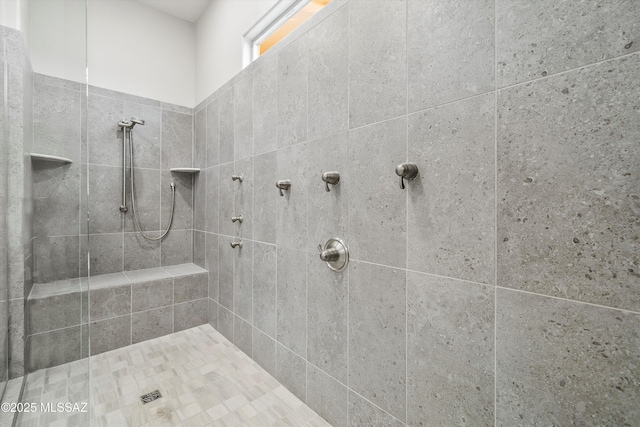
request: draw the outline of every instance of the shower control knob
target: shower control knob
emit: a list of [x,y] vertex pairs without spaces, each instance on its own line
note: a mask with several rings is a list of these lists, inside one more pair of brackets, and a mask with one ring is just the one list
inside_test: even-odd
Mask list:
[[288,180],[280,180],[276,182],[276,186],[279,190],[280,196],[284,196],[283,190],[289,190],[291,186],[291,181],[287,179]]
[[232,175],[232,180],[235,181],[237,180],[241,182],[243,181],[243,175],[241,174],[237,175]]
[[333,172],[327,172],[323,173],[321,179],[325,182],[325,186],[326,192],[330,192],[329,184],[334,185],[334,186],[339,184],[340,182],[340,176],[339,172],[335,171],[331,171]]
[[325,262],[330,269],[337,272],[341,272],[347,267],[349,259],[349,252],[345,242],[338,238],[330,238],[324,246],[318,244],[319,255],[320,259]]
[[414,163],[403,163],[395,167],[395,171],[398,176],[400,176],[400,188],[405,189],[404,179],[410,180],[414,180],[418,174],[418,166]]
[[238,222],[242,223],[243,221],[243,216],[241,215],[237,216],[232,216],[231,219],[233,223]]
[[243,245],[243,242],[241,241],[235,241],[230,243],[231,247],[235,249],[237,247],[239,247],[241,249]]

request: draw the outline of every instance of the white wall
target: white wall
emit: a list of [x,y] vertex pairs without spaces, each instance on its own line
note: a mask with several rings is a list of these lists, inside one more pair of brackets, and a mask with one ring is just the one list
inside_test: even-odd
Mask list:
[[196,26],[195,105],[199,103],[242,70],[242,36],[252,26],[275,4],[277,0],[213,0],[211,4],[199,19]]
[[29,38],[29,0],[0,0],[0,25],[22,31],[25,35],[28,46]]
[[156,10],[138,2],[126,0],[90,0],[88,5],[89,81],[93,85],[189,107],[194,106],[195,44],[195,32],[194,25],[188,22]]
[[84,2],[80,1],[52,0],[30,0],[31,5],[30,10],[31,41],[29,46],[32,65],[35,72],[84,83],[86,79],[86,13]]
[[[165,14],[136,1],[126,0],[89,0],[87,10],[88,23],[87,28],[89,83],[96,86],[189,107],[194,106],[195,44],[195,25],[181,19]],[[86,68],[84,37],[85,27],[84,2],[61,0],[32,0],[31,23],[32,32],[31,55],[35,72],[83,82]]]

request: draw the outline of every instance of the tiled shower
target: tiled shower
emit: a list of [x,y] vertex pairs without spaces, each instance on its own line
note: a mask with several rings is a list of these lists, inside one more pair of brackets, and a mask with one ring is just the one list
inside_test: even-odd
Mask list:
[[[31,72],[20,61],[20,34],[3,27],[4,60],[18,83],[9,84],[8,121],[4,123],[8,166],[7,226],[8,244],[9,376],[17,378],[67,363],[78,363],[160,338],[170,343],[172,334],[209,324],[332,426],[637,425],[640,421],[640,319],[639,196],[640,4],[633,2],[550,2],[403,0],[333,0],[325,9],[196,106],[181,106]],[[143,228],[157,233],[165,226],[170,206],[169,182],[175,182],[177,198],[173,229],[161,243],[149,243],[136,234],[130,215],[117,212],[122,190],[121,135],[116,122],[133,115],[147,122],[135,128],[137,194]],[[319,247],[332,237],[345,241],[351,258],[344,272],[331,271],[319,257]],[[419,175],[402,189],[396,166],[409,161],[418,165]],[[25,158],[31,151],[71,159],[72,163],[60,166]],[[340,183],[327,189],[321,175],[331,170],[340,173]],[[195,175],[169,171],[175,167],[200,168]],[[280,194],[275,182],[288,179],[292,186]]]

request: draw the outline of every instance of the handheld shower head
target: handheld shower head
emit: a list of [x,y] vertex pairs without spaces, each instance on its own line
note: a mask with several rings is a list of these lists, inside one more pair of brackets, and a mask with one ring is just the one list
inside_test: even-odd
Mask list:
[[136,117],[132,117],[131,120],[132,125],[131,127],[135,126],[135,124],[145,125],[145,120]]

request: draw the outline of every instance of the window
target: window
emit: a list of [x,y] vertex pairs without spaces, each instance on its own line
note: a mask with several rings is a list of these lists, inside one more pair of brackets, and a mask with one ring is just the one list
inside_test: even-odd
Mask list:
[[267,51],[287,35],[328,4],[332,0],[280,0],[244,35],[243,58],[243,67],[245,67]]

